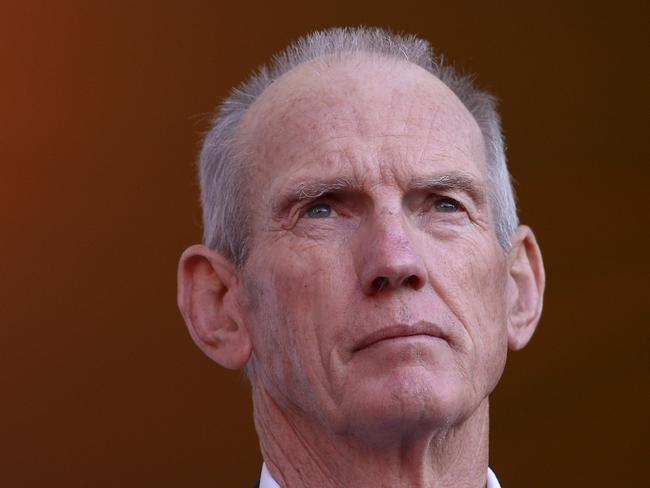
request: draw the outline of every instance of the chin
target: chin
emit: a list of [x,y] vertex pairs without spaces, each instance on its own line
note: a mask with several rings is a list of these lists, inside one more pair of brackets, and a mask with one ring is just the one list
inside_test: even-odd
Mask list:
[[435,374],[420,367],[404,367],[358,387],[351,395],[351,401],[346,403],[344,410],[348,413],[344,428],[352,435],[378,447],[394,444],[395,437],[403,437],[430,435],[438,431],[447,430],[469,416],[473,411],[468,390],[459,379],[439,374]]

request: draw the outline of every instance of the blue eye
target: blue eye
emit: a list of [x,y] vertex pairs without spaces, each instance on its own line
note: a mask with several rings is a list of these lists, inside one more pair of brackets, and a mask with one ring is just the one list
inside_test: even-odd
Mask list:
[[439,199],[435,202],[434,206],[437,211],[442,212],[448,213],[455,212],[461,210],[461,204],[453,199],[445,197]]
[[332,210],[331,206],[324,204],[317,204],[308,208],[306,215],[310,218],[326,218],[331,216]]

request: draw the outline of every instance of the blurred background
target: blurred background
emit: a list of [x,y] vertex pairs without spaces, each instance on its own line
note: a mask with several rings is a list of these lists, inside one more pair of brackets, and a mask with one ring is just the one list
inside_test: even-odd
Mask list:
[[0,485],[9,487],[250,486],[258,479],[261,460],[253,427],[248,387],[239,373],[220,369],[194,346],[176,309],[176,263],[183,248],[200,240],[200,212],[193,164],[210,113],[235,84],[297,36],[323,27],[367,24],[423,35],[460,70],[477,73],[479,84],[500,97],[511,170],[516,180],[522,221],[534,227],[544,254],[548,278],[545,313],[531,346],[512,356],[492,401],[491,464],[505,487],[640,486],[647,482],[649,302],[648,188],[649,180],[649,8],[643,1],[540,2],[503,1],[353,2],[186,2],[156,1],[43,1],[3,2],[0,17],[0,429]]

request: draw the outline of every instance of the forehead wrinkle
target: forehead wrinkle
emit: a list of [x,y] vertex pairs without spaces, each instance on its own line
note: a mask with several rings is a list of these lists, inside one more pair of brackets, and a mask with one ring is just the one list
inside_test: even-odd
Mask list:
[[284,160],[301,164],[313,161],[314,149],[322,154],[325,159],[339,159],[341,153],[346,152],[346,148],[353,145],[356,138],[362,136],[364,124],[359,113],[355,113],[353,105],[339,102],[339,107],[305,106],[281,119],[266,118],[264,122],[254,134],[252,142],[257,148],[256,152],[260,160]]
[[[474,154],[476,145],[474,129],[480,134],[477,123],[461,102],[435,76],[423,72],[427,78],[409,76],[401,77],[401,70],[394,78],[404,80],[397,84],[386,73],[385,66],[370,70],[370,77],[360,77],[359,71],[368,64],[359,62],[356,70],[346,72],[345,60],[320,71],[305,66],[300,66],[287,79],[282,77],[266,90],[248,111],[249,135],[248,141],[256,146],[255,157],[250,159],[262,174],[272,171],[271,165],[262,163],[286,161],[301,168],[316,162],[315,171],[322,171],[325,160],[348,159],[347,164],[353,172],[367,172],[367,163],[378,159],[377,172],[370,171],[386,182],[385,175],[394,181],[397,175],[420,161],[429,160],[441,162],[464,161],[480,167],[481,163]],[[325,157],[319,161],[313,157],[315,149]],[[404,183],[408,178],[396,178]],[[394,143],[403,137],[403,143]]]

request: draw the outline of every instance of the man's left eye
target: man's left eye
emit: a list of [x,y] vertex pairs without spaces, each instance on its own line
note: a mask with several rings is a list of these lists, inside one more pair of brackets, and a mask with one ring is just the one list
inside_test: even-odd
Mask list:
[[447,197],[441,197],[436,200],[434,204],[434,208],[438,211],[447,213],[456,212],[462,210],[462,205],[457,201],[451,198]]
[[320,218],[325,218],[330,217],[333,211],[330,205],[324,204],[315,204],[308,208],[306,213],[307,217],[315,219]]

